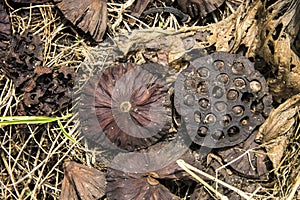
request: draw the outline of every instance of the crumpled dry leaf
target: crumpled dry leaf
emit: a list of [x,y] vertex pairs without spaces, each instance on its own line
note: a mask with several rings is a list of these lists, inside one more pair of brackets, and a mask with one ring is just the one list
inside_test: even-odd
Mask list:
[[267,166],[268,162],[266,154],[263,148],[258,145],[254,140],[256,135],[253,133],[246,141],[232,148],[222,149],[219,150],[218,153],[223,159],[225,163],[229,163],[232,168],[240,174],[246,177],[251,178],[257,178],[261,180],[268,180],[268,175],[269,171]]
[[[9,19],[9,15],[6,12],[2,4],[0,4],[0,41],[4,40],[8,40],[10,39],[11,31],[11,27]],[[1,48],[2,44],[0,47]]]
[[300,90],[299,82],[300,78],[300,60],[291,47],[294,40],[295,40],[300,29],[300,1],[294,0],[290,0],[286,1],[277,1],[265,10],[262,18],[265,19],[261,27],[261,46],[258,46],[257,53],[265,59],[270,64],[274,66],[272,70],[276,77],[269,80],[270,89],[274,92],[274,96],[278,102],[289,97],[294,94],[297,94]]
[[94,41],[100,42],[106,30],[107,25],[108,21],[107,12],[107,5],[106,0],[87,0],[83,1],[79,0],[54,0],[57,6],[68,20],[76,26],[81,29],[86,33],[88,33],[96,40]]
[[199,17],[197,16],[204,17],[218,8],[218,7],[224,3],[224,0],[177,0],[177,3],[184,13],[188,13],[192,18]]
[[104,196],[105,192],[106,185],[106,181],[104,173],[93,168],[77,163],[73,161],[66,161],[64,164],[64,178],[62,182],[62,189],[61,194],[59,200],[97,200],[103,196]]
[[300,99],[300,94],[297,94],[286,101],[275,109],[271,111],[270,115],[269,116],[259,129],[256,139],[256,141],[262,142],[263,143],[268,142],[273,139],[276,139],[278,136],[283,135],[289,131],[295,123],[295,117],[298,111],[299,111]]
[[264,145],[266,149],[268,156],[272,162],[274,169],[278,166],[282,158],[284,152],[288,144],[289,137],[294,131],[292,127],[295,125],[296,121],[297,113],[299,112],[300,98],[300,94],[297,94],[289,99],[271,112],[269,116],[264,123],[259,129],[256,139],[258,141],[266,144]]
[[12,2],[17,3],[22,3],[27,4],[32,3],[37,4],[41,4],[49,2],[51,0],[11,0]]
[[152,1],[150,0],[137,0],[133,8],[132,9],[132,15],[136,17],[140,17],[143,12],[146,9],[147,5]]

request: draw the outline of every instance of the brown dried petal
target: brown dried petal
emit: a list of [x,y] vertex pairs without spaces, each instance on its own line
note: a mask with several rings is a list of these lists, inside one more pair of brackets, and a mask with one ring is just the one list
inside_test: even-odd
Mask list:
[[192,18],[200,16],[203,17],[217,9],[219,6],[223,4],[224,0],[177,0],[177,3],[184,13],[188,13]]
[[137,0],[132,10],[132,15],[136,17],[140,17],[144,10],[145,10],[147,6],[151,1],[152,0]]
[[52,1],[50,0],[11,0],[12,2],[17,3],[22,3],[27,4],[31,3],[36,4],[41,4],[46,3]]
[[70,20],[73,24],[81,29],[86,33],[88,33],[97,41],[101,41],[106,29],[107,24],[108,20],[107,15],[107,7],[106,0],[84,0],[86,1],[78,0],[54,0],[58,7],[68,20]]
[[[238,172],[238,173],[250,178],[258,178],[262,180],[267,180],[269,171],[268,169],[270,164],[267,158],[266,152],[255,143],[255,136],[257,135],[253,133],[246,141],[236,146],[237,147],[221,150],[218,151],[218,152],[226,163],[229,163],[235,159],[236,159],[236,161],[231,163],[230,165],[234,170]],[[244,154],[248,150],[249,150],[248,154]]]
[[64,178],[62,182],[62,189],[60,197],[60,200],[68,200],[72,199],[77,200],[96,200],[104,196],[105,192],[106,183],[104,174],[102,172],[90,167],[71,161],[67,161],[64,165]]
[[11,27],[8,14],[6,12],[4,9],[3,5],[1,3],[0,5],[0,41],[3,40],[8,40],[10,39],[11,31]]
[[108,173],[107,182],[108,180],[107,191],[107,196],[108,200],[121,200],[136,199],[159,200],[179,200],[180,198],[172,193],[164,186],[158,182],[151,180],[157,178],[152,174],[156,174],[154,172],[145,174],[141,174],[125,173],[121,171],[111,169]]

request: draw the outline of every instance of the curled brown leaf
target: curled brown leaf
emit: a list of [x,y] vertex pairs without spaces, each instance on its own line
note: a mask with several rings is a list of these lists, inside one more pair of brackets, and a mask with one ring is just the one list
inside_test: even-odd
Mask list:
[[57,6],[68,20],[86,33],[89,33],[97,42],[101,41],[104,34],[105,33],[108,20],[107,15],[107,7],[106,0],[87,0],[83,1],[79,0],[54,0]]

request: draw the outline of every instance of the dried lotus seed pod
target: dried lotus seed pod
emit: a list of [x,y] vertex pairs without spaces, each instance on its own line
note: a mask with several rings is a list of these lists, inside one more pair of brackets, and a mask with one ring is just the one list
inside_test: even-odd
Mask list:
[[[178,112],[182,117],[188,133],[193,141],[198,144],[212,148],[219,148],[236,145],[246,140],[249,136],[258,126],[262,124],[270,111],[272,100],[271,96],[268,91],[268,87],[264,78],[259,72],[254,69],[254,65],[245,57],[238,55],[221,52],[217,52],[210,55],[192,60],[188,68],[183,71],[179,76],[175,84],[175,106]],[[187,98],[194,99],[195,103],[184,104],[181,100]],[[187,85],[187,81],[190,83],[188,91],[183,85]],[[201,118],[195,118],[194,113],[198,113]]]

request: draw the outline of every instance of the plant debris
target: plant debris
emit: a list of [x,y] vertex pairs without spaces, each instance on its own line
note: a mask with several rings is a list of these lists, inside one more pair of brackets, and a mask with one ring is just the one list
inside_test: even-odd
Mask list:
[[107,5],[106,0],[87,0],[83,1],[79,0],[76,1],[72,0],[54,0],[57,6],[68,20],[86,33],[90,34],[97,42],[101,42],[106,29],[108,21],[107,14]]
[[206,16],[215,10],[224,3],[224,0],[177,0],[177,3],[184,13],[188,13],[192,18],[200,17],[202,18]]
[[299,113],[299,100],[300,94],[293,96],[287,100],[271,112],[265,123],[261,125],[259,129],[256,137],[256,141],[263,143],[267,151],[268,155],[272,162],[274,168],[278,167],[280,163],[284,153],[284,151],[287,147],[289,139],[294,131],[296,123]]
[[8,44],[9,39],[10,41],[11,35],[11,25],[9,20],[9,16],[5,10],[2,4],[0,4],[0,51],[1,49],[0,55],[1,61],[5,56],[5,52],[7,48]]
[[68,200],[72,199],[77,200],[97,200],[103,196],[104,196],[105,192],[106,185],[106,181],[104,173],[93,168],[77,163],[73,161],[66,161],[64,164],[64,178],[62,182],[62,189],[61,194],[59,200]]
[[[0,195],[7,199],[58,199],[60,195],[80,199],[81,191],[86,192],[90,199],[104,198],[119,199],[118,193],[133,196],[165,199],[211,199],[221,197],[232,199],[250,198],[265,199],[288,199],[299,198],[299,158],[300,152],[298,103],[299,83],[299,51],[300,37],[299,14],[300,0],[244,0],[226,0],[206,1],[194,0],[142,1],[138,0],[73,2],[61,0],[10,0],[0,2],[0,70],[6,74],[0,74],[0,108],[2,116],[29,115],[67,115],[71,113],[72,117],[61,120],[59,127],[56,123],[11,125],[0,126],[0,160],[1,184]],[[90,95],[91,99],[86,105],[91,110],[77,110],[77,105],[82,106],[78,89],[83,89],[86,94],[94,94],[83,86],[92,74],[96,74],[93,86],[99,83],[99,75],[108,72],[105,81],[118,75],[118,65],[133,65],[132,72],[154,76],[159,83],[164,83],[163,92],[152,98],[153,93],[141,92],[142,98],[133,97],[134,102],[146,99],[155,101],[162,94],[167,104],[156,104],[166,108],[166,123],[156,120],[162,116],[138,114],[131,110],[133,103],[124,98],[115,98],[119,105],[114,113],[99,113],[102,123],[119,124],[133,130],[138,126],[148,131],[127,133],[121,126],[117,128],[127,136],[137,133],[147,138],[137,138],[148,142],[140,146],[119,148],[118,139],[111,141],[103,133],[92,103],[96,95]],[[67,180],[62,181],[61,163],[67,157],[98,169],[104,159],[115,155],[113,162],[104,162],[109,172],[100,172],[101,176],[107,175],[111,188],[99,188],[94,181],[95,177],[86,176],[81,172],[92,168],[76,163],[65,167],[65,173],[78,170],[82,174],[79,178],[87,181],[93,188],[87,192],[82,184],[77,185]],[[186,160],[211,177],[199,173],[206,186],[199,183],[170,160],[179,152],[173,144],[178,135],[186,136],[191,159]],[[205,146],[216,147],[213,143],[202,140],[191,143],[197,132],[187,135],[185,128],[192,121],[198,129],[199,125],[212,129],[215,118],[222,123],[229,122],[224,139],[222,132],[209,132],[206,137],[211,141],[211,135],[221,140],[215,150]],[[196,102],[188,118],[176,103],[177,77],[185,73],[191,74],[186,78],[193,88],[188,91]],[[84,134],[91,136],[92,143],[107,139],[104,143],[111,145],[120,151],[105,151],[97,144],[90,149],[90,143],[71,141],[64,137],[62,126],[76,141]],[[201,60],[206,65],[211,57],[222,69],[222,62],[229,68],[217,79],[220,71],[202,68],[191,73],[192,65]],[[159,126],[147,126],[149,117],[153,117]],[[207,105],[205,100],[210,100],[210,112],[200,108]],[[131,116],[134,127],[124,120],[124,116]],[[181,97],[180,101],[190,103],[193,99]],[[214,74],[215,79],[209,82],[205,77]],[[238,70],[247,59],[246,70]],[[63,187],[62,194],[59,188],[68,181],[70,187]],[[157,145],[154,155],[146,155]],[[228,109],[223,112],[218,111],[226,104]],[[70,93],[75,84],[72,104]],[[227,64],[233,58],[241,62]],[[130,156],[139,154],[146,157],[134,156],[133,163]],[[219,180],[227,182],[231,187],[223,185]],[[98,98],[106,104],[111,100]],[[237,133],[241,138],[227,136]],[[171,146],[167,151],[161,143]],[[208,89],[210,97],[202,95]],[[271,102],[275,109],[270,115]],[[224,120],[218,117],[220,113],[225,115]],[[199,106],[200,92],[203,100]],[[206,133],[205,128],[197,133]],[[224,56],[215,59],[216,54]],[[127,190],[129,183],[134,186]],[[261,72],[253,71],[253,66]],[[237,93],[240,99],[234,100]],[[149,170],[154,164],[157,168]],[[102,42],[106,37],[111,40]],[[159,162],[148,162],[153,159]],[[273,165],[269,166],[269,158]]]
[[[179,188],[177,187],[190,186],[194,182],[192,178],[182,169],[178,166],[176,162],[172,162],[166,166],[156,171],[150,171],[142,173],[134,173],[126,172],[111,168],[109,168],[107,176],[107,198],[110,200],[114,200],[141,199],[158,200],[162,199],[167,200],[171,199],[176,200],[182,199],[175,194]],[[191,151],[188,151],[181,157],[191,163],[195,163],[195,159],[194,159]],[[148,149],[147,152],[155,151],[155,149],[161,147],[160,143],[155,146]],[[147,168],[147,166],[143,166],[144,161],[136,164],[138,166]],[[173,194],[170,189],[172,184],[176,188]],[[145,154],[141,159],[146,160],[148,159]],[[164,186],[168,184],[168,187]],[[161,159],[166,159],[164,158],[158,158]]]
[[235,170],[239,174],[248,178],[257,179],[264,181],[269,181],[269,173],[271,170],[271,164],[264,149],[258,145],[255,141],[256,134],[254,132],[247,140],[239,144],[232,148],[223,149],[217,150],[218,154],[222,157],[225,163]]

